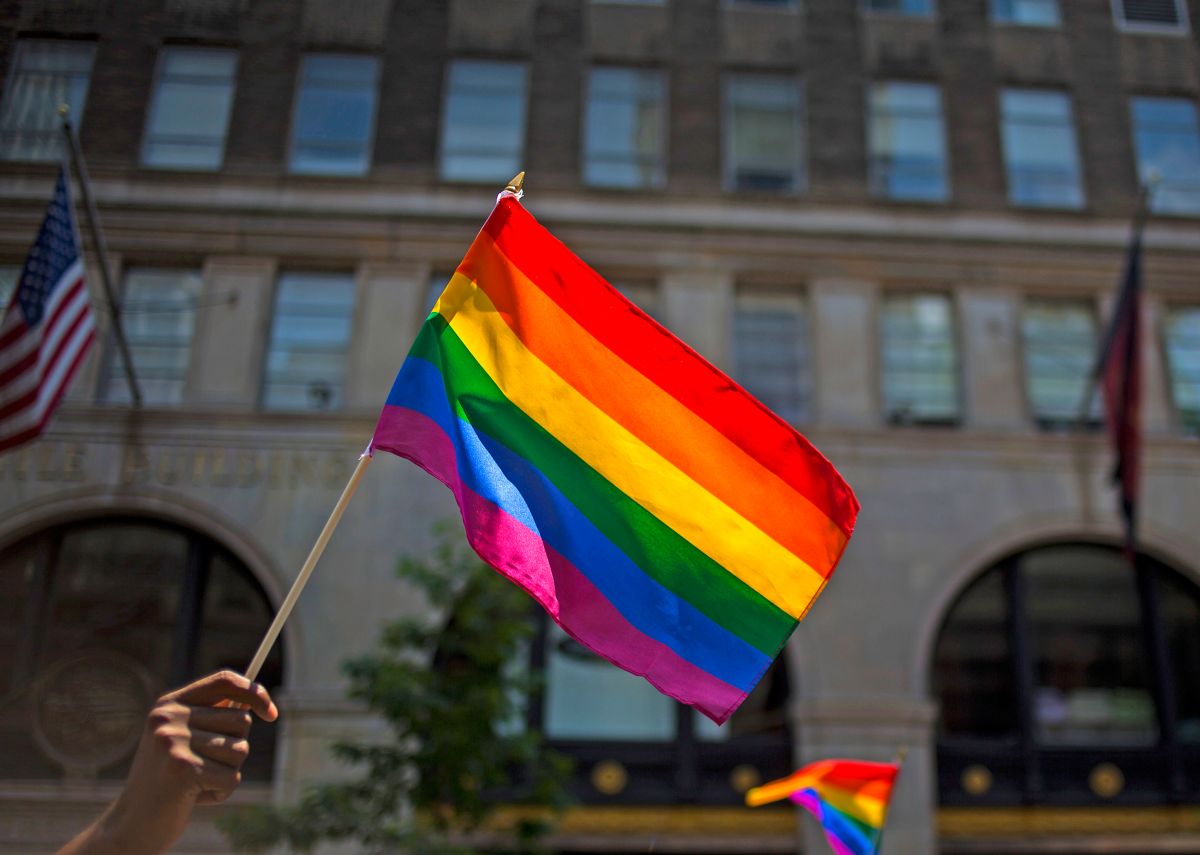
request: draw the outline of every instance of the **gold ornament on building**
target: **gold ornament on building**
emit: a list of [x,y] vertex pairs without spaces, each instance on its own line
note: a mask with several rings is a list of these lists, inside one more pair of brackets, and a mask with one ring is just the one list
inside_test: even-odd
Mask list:
[[590,780],[594,788],[599,792],[605,795],[616,795],[624,790],[628,782],[628,776],[625,767],[619,762],[612,760],[606,760],[597,764],[592,770]]
[[1089,787],[1095,795],[1104,798],[1112,798],[1119,794],[1124,788],[1125,784],[1124,774],[1114,763],[1105,762],[1097,765],[1092,769],[1088,779]]
[[971,764],[963,770],[960,781],[963,790],[973,796],[982,796],[989,792],[995,782],[989,768],[980,764]]
[[733,790],[740,794],[744,794],[750,789],[762,783],[762,776],[757,768],[748,764],[741,764],[732,769],[729,778],[729,782]]

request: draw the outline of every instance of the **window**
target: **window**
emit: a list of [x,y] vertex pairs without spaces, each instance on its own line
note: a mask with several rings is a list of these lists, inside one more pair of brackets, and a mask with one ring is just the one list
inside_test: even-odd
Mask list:
[[15,290],[23,268],[19,265],[0,265],[0,317],[1,319],[11,296]]
[[[1062,544],[1036,548],[1002,560],[971,584],[948,611],[934,649],[933,688],[941,710],[938,743],[939,787],[943,804],[1013,804],[1045,801],[1060,804],[1169,802],[1200,790],[1200,697],[1193,678],[1200,661],[1200,591],[1177,572],[1148,557],[1138,555],[1136,571],[1119,550],[1096,545]],[[1116,765],[1125,788],[1098,793],[1091,780],[1100,762]],[[1183,780],[1173,779],[1172,769],[1181,769]]]
[[725,173],[729,189],[795,192],[801,185],[802,164],[799,85],[794,78],[753,75],[732,75],[726,81]]
[[1152,210],[1167,214],[1200,215],[1200,129],[1198,125],[1196,105],[1190,99],[1137,97],[1131,103],[1134,141],[1140,179],[1145,184],[1155,172],[1161,180],[1150,197]]
[[[83,521],[41,532],[0,551],[0,725],[0,754],[5,779],[120,779],[126,775],[151,701],[163,691],[220,668],[244,669],[274,615],[268,599],[248,569],[220,545],[197,533],[164,523],[136,519],[107,518],[102,521]],[[274,763],[276,727],[260,721],[255,725],[254,748],[242,774],[249,780],[269,781]],[[279,685],[284,671],[281,646],[276,644],[258,679],[270,689]]]
[[1022,89],[1006,89],[1001,94],[1001,132],[1007,170],[1009,199],[1013,204],[1037,207],[1080,208],[1084,202],[1080,166],[1070,101],[1064,93]]
[[792,423],[800,423],[811,418],[811,380],[807,322],[804,303],[799,295],[741,292],[736,297],[733,324],[735,378],[748,391],[782,418]]
[[326,54],[310,54],[305,57],[301,66],[293,125],[290,168],[294,173],[335,175],[364,175],[369,167],[377,91],[378,61],[374,57]]
[[1186,12],[1182,0],[1112,0],[1114,16],[1118,25],[1125,29],[1157,31],[1181,31],[1187,28]]
[[90,43],[26,39],[18,42],[0,118],[0,158],[11,160],[55,160],[61,157],[65,149],[58,108],[63,103],[70,105],[72,122],[77,129],[82,123],[95,47]]
[[1167,313],[1165,336],[1165,344],[1173,401],[1181,423],[1192,431],[1200,430],[1200,306],[1177,306],[1169,309]]
[[997,22],[1031,26],[1058,26],[1060,22],[1058,0],[991,0],[992,19]]
[[865,7],[868,11],[920,16],[928,16],[933,14],[933,0],[865,0]]
[[790,692],[784,655],[777,660],[732,718],[720,728],[697,712],[664,696],[645,681],[600,659],[562,632],[555,624],[539,612],[539,637],[531,647],[530,664],[543,678],[543,688],[530,699],[526,726],[542,729],[551,745],[576,760],[575,796],[584,803],[662,804],[685,803],[742,805],[745,782],[731,774],[737,766],[751,765],[764,781],[789,774],[792,754],[785,712]]
[[[201,274],[194,270],[133,268],[125,276],[122,306],[122,319],[143,401],[149,405],[177,405],[183,401],[195,320],[196,302],[202,290]],[[114,341],[106,356],[107,370],[103,387],[105,400],[111,403],[129,403],[130,395],[124,366]]]
[[355,294],[355,279],[348,275],[308,273],[291,273],[281,276],[277,289],[274,317],[267,356],[262,405],[270,409],[301,410],[325,410],[341,408],[343,401],[346,353],[351,333]]
[[948,296],[939,294],[893,294],[885,296],[882,309],[882,383],[885,415],[889,422],[900,424],[924,423],[931,424],[956,422],[959,416],[958,363],[951,301]]
[[662,186],[665,180],[665,85],[663,75],[656,71],[627,68],[606,67],[593,69],[589,78],[584,137],[584,181],[591,186],[632,189]]
[[[1086,301],[1058,300],[1027,300],[1023,306],[1022,329],[1026,390],[1033,417],[1040,426],[1045,428],[1071,426],[1078,420],[1087,379],[1091,372],[1097,355],[1097,337],[1094,307]],[[1100,402],[1098,394],[1092,394],[1090,418],[1098,419]]]
[[448,70],[447,92],[443,120],[440,171],[444,179],[462,181],[506,181],[520,171],[524,149],[527,73],[525,66],[516,63],[472,61],[452,62]]
[[870,89],[868,126],[871,188],[875,195],[899,200],[942,201],[948,197],[947,166],[940,93],[935,85],[921,83],[887,82],[874,84]]
[[226,49],[165,47],[160,54],[157,81],[149,112],[142,152],[142,163],[148,166],[182,169],[219,169],[222,163],[233,97],[237,58],[236,51]]

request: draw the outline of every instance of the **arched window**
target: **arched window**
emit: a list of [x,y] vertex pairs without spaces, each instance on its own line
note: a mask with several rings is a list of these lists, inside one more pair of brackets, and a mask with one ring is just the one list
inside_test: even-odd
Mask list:
[[531,653],[532,667],[543,674],[542,691],[531,700],[528,726],[542,730],[551,745],[576,760],[575,795],[588,803],[661,804],[689,803],[740,804],[746,788],[790,773],[792,765],[792,751],[786,712],[789,689],[786,665],[782,654],[727,724],[718,727],[700,713],[661,694],[649,683],[602,660],[569,637],[544,615],[540,615],[540,629]]
[[[173,525],[141,519],[106,519],[68,524],[40,532],[0,552],[0,772],[6,779],[121,778],[126,774],[150,702],[160,693],[202,674],[225,667],[244,668],[272,618],[271,604],[249,570],[224,548],[202,535]],[[258,721],[255,726],[254,750],[243,772],[249,780],[269,780],[274,763],[275,727]],[[268,689],[282,682],[282,655],[277,645],[259,676]]]
[[1120,551],[1099,545],[1065,544],[1032,549],[1005,559],[982,574],[959,596],[944,620],[934,654],[934,691],[941,709],[938,742],[939,787],[942,804],[1033,803],[1059,804],[1199,802],[1200,788],[1200,590],[1177,572],[1147,556],[1139,556],[1134,571]]

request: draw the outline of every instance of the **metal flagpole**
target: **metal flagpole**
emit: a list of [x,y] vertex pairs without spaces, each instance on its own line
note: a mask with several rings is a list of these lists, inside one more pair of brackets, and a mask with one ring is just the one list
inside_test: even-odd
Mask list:
[[[1104,364],[1111,341],[1113,331],[1110,324],[1101,343],[1094,365],[1088,376],[1076,422],[1076,428],[1081,431],[1086,428],[1090,408],[1103,370]],[[1147,176],[1146,182],[1140,187],[1137,204],[1131,225],[1129,247],[1141,242],[1141,237],[1150,214],[1150,201],[1154,190],[1162,178],[1156,172]],[[1113,306],[1113,318],[1120,308],[1119,303]]]
[[91,192],[90,183],[77,135],[70,121],[68,104],[61,104],[58,111],[62,119],[62,127],[80,185],[81,193],[88,218],[89,229],[101,274],[101,278],[117,343],[134,407],[141,407],[142,397],[136,377],[128,344],[122,324],[120,310],[111,276],[106,244],[99,226],[98,214]]

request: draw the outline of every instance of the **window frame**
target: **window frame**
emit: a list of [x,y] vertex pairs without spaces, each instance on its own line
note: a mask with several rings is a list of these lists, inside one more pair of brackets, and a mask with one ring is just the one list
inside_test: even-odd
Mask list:
[[[999,120],[1000,144],[1005,171],[1007,204],[1015,208],[1033,210],[1064,211],[1086,211],[1088,207],[1087,178],[1077,125],[1074,100],[1070,92],[1065,89],[1017,86],[1000,86],[997,91],[997,113]],[[1077,205],[1057,203],[1041,203],[1017,200],[1013,196],[1014,186],[1012,164],[1008,147],[1005,143],[1007,125],[1004,105],[1005,95],[1010,93],[1017,94],[1060,95],[1066,105],[1066,126],[1071,136],[1071,151],[1074,161],[1075,175],[1079,201]]]
[[[1197,148],[1197,167],[1200,172],[1200,105],[1194,96],[1164,95],[1152,95],[1132,93],[1128,97],[1128,103],[1131,143],[1134,153],[1134,167],[1136,179],[1139,185],[1146,185],[1145,173],[1158,168],[1152,165],[1149,169],[1143,169],[1143,153],[1139,140],[1141,127],[1137,121],[1136,102],[1179,102],[1191,108],[1195,123],[1191,129],[1194,134],[1192,140]],[[1200,218],[1200,178],[1196,178],[1193,192],[1198,200],[1194,208],[1185,210],[1175,210],[1158,205],[1156,193],[1150,193],[1149,206],[1155,216],[1178,218]],[[1169,184],[1163,175],[1163,185]]]
[[[746,369],[741,365],[737,332],[737,314],[744,309],[771,311],[787,307],[794,310],[799,334],[794,344],[795,372],[791,380],[792,392],[796,394],[799,412],[794,420],[783,414],[776,413],[788,423],[799,425],[811,423],[815,417],[815,403],[819,378],[813,369],[815,356],[813,346],[811,301],[806,289],[788,289],[761,287],[747,285],[736,288],[733,298],[733,316],[730,330],[731,340],[730,355],[731,377],[751,394],[746,382]],[[775,412],[774,402],[759,399]]]
[[[1095,295],[1074,295],[1058,293],[1035,293],[1022,296],[1017,318],[1020,341],[1020,353],[1022,377],[1022,392],[1029,420],[1038,431],[1048,433],[1061,433],[1080,428],[1091,431],[1099,430],[1103,424],[1100,390],[1094,387],[1091,392],[1087,414],[1081,425],[1078,415],[1079,405],[1069,417],[1061,418],[1039,414],[1033,399],[1029,358],[1028,340],[1024,328],[1025,312],[1030,303],[1076,304],[1086,308],[1092,320],[1093,341],[1089,351],[1092,356],[1092,363],[1088,367],[1089,371],[1094,368],[1094,362],[1103,333],[1102,323],[1104,314]],[[1086,384],[1089,375],[1086,371],[1082,382]]]
[[[963,424],[966,417],[965,406],[963,353],[959,303],[956,291],[914,286],[910,287],[890,287],[880,292],[876,324],[878,364],[878,398],[881,416],[885,424],[891,427],[941,428],[956,428]],[[915,414],[905,417],[888,409],[887,370],[884,342],[886,306],[889,300],[897,298],[917,298],[921,297],[938,297],[946,301],[950,326],[948,337],[953,353],[953,385],[955,398],[954,415],[942,417],[932,417]]]
[[[310,50],[302,53],[296,68],[286,154],[284,169],[287,175],[319,179],[348,180],[370,178],[374,167],[374,149],[378,128],[382,74],[382,57],[376,54],[362,52]],[[371,59],[374,63],[374,74],[372,84],[372,105],[367,131],[364,138],[363,167],[362,172],[329,171],[302,169],[296,169],[294,165],[298,140],[297,133],[304,79],[304,67],[308,58],[316,56],[363,59]]]
[[[198,309],[204,296],[204,272],[201,266],[167,267],[169,266],[128,264],[122,267],[118,285],[123,317],[128,314],[125,309],[130,274],[145,273],[172,273],[180,276],[195,275],[198,281],[198,289],[190,307],[191,317],[191,329],[187,342],[187,357],[180,383],[180,397],[178,401],[147,400],[146,391],[139,375],[135,352],[138,342],[128,341],[130,357],[134,362],[133,369],[143,396],[142,403],[146,407],[165,410],[182,408],[187,405],[191,382]],[[113,399],[113,388],[127,385],[121,356],[118,349],[114,331],[110,329],[100,362],[100,369],[94,392],[97,403],[106,406],[123,406],[129,403],[122,399]]]
[[[947,120],[942,82],[899,78],[882,78],[867,81],[865,102],[866,120],[866,146],[868,193],[871,199],[884,202],[923,206],[949,205],[954,199],[952,153],[949,143],[949,130]],[[939,132],[939,140],[941,148],[941,166],[942,194],[936,197],[899,196],[875,188],[882,186],[879,181],[877,161],[872,152],[873,130],[875,114],[873,100],[876,87],[893,84],[926,86],[933,90],[937,96]]]
[[1158,24],[1143,22],[1130,22],[1125,18],[1123,0],[1110,0],[1110,4],[1114,26],[1119,32],[1137,35],[1184,36],[1190,34],[1190,22],[1186,0],[1172,0],[1178,16],[1178,23],[1174,25]]
[[[162,682],[161,690],[199,677],[197,659],[203,647],[206,597],[214,570],[221,561],[243,579],[257,596],[271,618],[275,615],[277,605],[256,573],[240,556],[219,540],[198,529],[164,517],[120,513],[112,516],[85,516],[46,526],[0,545],[0,555],[6,556],[23,548],[32,550],[34,569],[21,586],[23,607],[13,673],[8,677],[10,697],[14,697],[21,679],[27,688],[35,684],[39,674],[78,653],[68,653],[51,662],[44,661],[45,635],[54,620],[50,609],[56,589],[56,579],[62,572],[60,556],[64,542],[73,532],[132,526],[179,535],[186,543],[179,584],[179,599],[175,609],[176,620],[170,631],[170,649],[166,674],[146,667],[147,676]],[[277,726],[260,723],[268,729],[256,735],[256,759],[242,771],[253,776],[247,782],[267,786],[275,779],[284,744]],[[276,644],[268,657],[261,679],[272,691],[285,683],[288,665],[286,645]],[[122,777],[134,752],[132,748],[127,753],[95,770],[103,781]],[[56,782],[69,779],[70,774],[54,759],[46,758],[46,765],[59,767],[58,775],[37,781]],[[4,781],[22,780],[0,777]]]
[[[240,52],[237,48],[209,45],[163,44],[159,49],[152,83],[150,99],[147,104],[141,142],[139,148],[138,162],[140,167],[160,171],[203,172],[217,172],[222,171],[227,150],[230,125],[237,93],[238,74],[241,61]],[[220,141],[217,163],[212,166],[192,166],[176,164],[154,164],[147,161],[147,147],[151,141],[151,127],[158,109],[160,88],[164,79],[166,53],[176,50],[181,51],[232,54],[233,61],[229,83],[229,102]]]
[[[695,724],[703,715],[687,705],[667,699],[674,709],[674,738],[665,740],[546,739],[547,744],[576,761],[576,772],[569,781],[573,795],[583,804],[659,805],[664,804],[743,805],[743,796],[732,787],[729,775],[736,767],[751,763],[766,781],[787,775],[792,769],[793,747],[796,741],[787,712],[787,699],[796,696],[795,678],[789,673],[786,650],[779,655],[760,684],[769,692],[784,693],[782,732],[757,732],[730,736],[722,740],[706,740],[697,736]],[[536,628],[530,648],[529,667],[534,675],[546,675],[550,619],[539,607],[531,606]],[[527,699],[525,727],[544,734],[545,680],[539,678]],[[592,775],[599,764],[613,762],[628,772],[628,781],[618,791],[607,793],[596,787]],[[598,666],[616,668],[605,661]]]
[[[602,192],[630,193],[659,191],[666,188],[669,180],[670,130],[670,82],[668,70],[664,67],[601,62],[590,64],[583,76],[583,90],[580,143],[580,181],[585,188]],[[588,131],[591,120],[592,89],[594,73],[599,70],[623,70],[656,75],[660,88],[659,130],[654,174],[651,180],[645,184],[627,185],[596,183],[588,179]]]
[[937,19],[939,15],[939,7],[938,0],[928,0],[930,10],[920,13],[911,13],[902,11],[883,9],[875,9],[871,7],[872,0],[858,0],[859,11],[861,15],[873,17],[880,17],[907,20],[930,21]]
[[[514,60],[487,58],[470,56],[448,58],[444,66],[443,89],[440,108],[437,155],[437,170],[438,180],[447,183],[469,185],[491,184],[493,179],[452,177],[446,175],[445,160],[447,153],[447,133],[452,93],[451,76],[453,67],[458,64],[499,65],[511,66],[520,69],[521,75],[520,120],[518,125],[520,133],[519,149],[516,155],[516,165],[509,177],[520,172],[522,163],[527,157],[530,116],[530,101],[531,63],[526,60]],[[508,178],[497,178],[499,182]]]
[[[1161,363],[1164,369],[1167,392],[1173,423],[1177,431],[1188,436],[1200,436],[1200,406],[1197,407],[1194,423],[1186,418],[1178,400],[1175,377],[1175,367],[1171,358],[1171,345],[1169,332],[1172,315],[1177,311],[1186,310],[1194,311],[1200,317],[1200,302],[1171,301],[1163,304],[1159,320],[1159,342]],[[1198,394],[1200,394],[1200,378],[1197,379]],[[1200,345],[1200,337],[1196,340]]]
[[[77,105],[69,105],[71,112],[69,117],[76,132],[82,128],[88,102],[92,94],[91,85],[94,74],[96,54],[98,50],[98,43],[94,40],[31,36],[17,37],[4,84],[3,98],[0,102],[0,118],[7,109],[18,77],[17,71],[24,52],[30,43],[57,43],[75,46],[84,45],[91,49],[88,64],[87,83],[84,90],[83,104]],[[57,136],[56,151],[51,157],[37,158],[22,157],[12,158],[0,155],[0,162],[17,163],[53,163],[65,156],[60,127],[56,125],[50,133]],[[0,142],[0,154],[4,145]]]
[[[308,269],[284,268],[276,271],[271,296],[271,310],[259,376],[257,407],[260,412],[299,415],[334,416],[344,413],[349,406],[346,396],[348,388],[348,373],[351,366],[351,351],[359,321],[361,278],[356,271],[342,271],[326,269]],[[324,407],[308,407],[300,408],[267,404],[267,393],[270,382],[270,360],[275,337],[279,300],[284,280],[290,276],[309,277],[345,278],[349,282],[352,299],[347,317],[350,327],[342,353],[341,402]]]
[[[1194,576],[1142,552],[1137,554],[1134,584],[1137,591],[1138,628],[1151,673],[1147,682],[1159,738],[1153,746],[1131,743],[1068,744],[1039,742],[1034,717],[1034,654],[1022,560],[1047,548],[1066,547],[1101,549],[1124,561],[1119,546],[1102,539],[1075,538],[1034,543],[989,565],[960,588],[941,615],[929,656],[929,695],[940,707],[941,697],[938,681],[938,653],[949,619],[977,583],[993,572],[1002,574],[1006,612],[1005,625],[1009,665],[1006,679],[1011,680],[1016,708],[1013,733],[988,737],[944,734],[939,716],[934,735],[937,764],[936,782],[939,803],[945,807],[1021,805],[1100,806],[1171,804],[1189,799],[1185,771],[1200,782],[1200,745],[1178,740],[1174,689],[1177,670],[1173,663],[1162,613],[1163,592],[1169,579],[1182,579],[1200,600],[1200,584]],[[1117,762],[1130,771],[1135,787],[1110,797],[1048,787],[1044,775],[1071,776],[1084,783],[1100,763]],[[988,782],[982,792],[972,794],[964,784],[968,773],[982,763]],[[1149,777],[1156,777],[1160,785],[1152,797],[1135,785]],[[992,788],[991,769],[1005,777],[1009,787]],[[1153,767],[1147,773],[1147,758]]]
[[1019,20],[1015,18],[1002,18],[997,15],[997,0],[989,0],[988,20],[992,25],[1004,27],[1030,28],[1037,30],[1046,30],[1063,29],[1062,0],[1047,0],[1054,3],[1055,19],[1054,23],[1042,23]]
[[[730,193],[747,193],[764,196],[794,197],[804,195],[808,189],[808,163],[806,89],[803,78],[798,75],[732,71],[722,74],[722,179],[724,189]],[[737,171],[734,159],[734,140],[736,136],[734,124],[734,84],[739,80],[751,80],[756,79],[790,83],[794,88],[795,99],[793,103],[793,131],[796,147],[791,186],[780,190],[739,187],[737,183]]]

